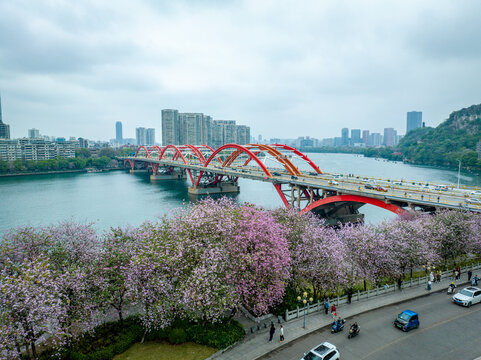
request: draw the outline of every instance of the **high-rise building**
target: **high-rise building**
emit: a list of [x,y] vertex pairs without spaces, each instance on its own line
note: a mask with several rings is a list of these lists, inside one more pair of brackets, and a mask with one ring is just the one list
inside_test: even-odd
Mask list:
[[203,113],[179,113],[180,132],[181,144],[188,144],[197,145],[201,144],[203,128]]
[[351,129],[351,145],[357,144],[361,143],[361,130],[359,129]]
[[10,128],[8,124],[3,123],[2,116],[1,97],[0,98],[0,139],[10,139]]
[[397,138],[397,134],[396,130],[393,129],[395,128],[385,128],[384,131],[384,139],[383,144],[386,146],[391,146],[391,147],[396,145]]
[[369,143],[369,137],[370,131],[368,130],[363,130],[362,135],[362,142],[367,146]]
[[422,112],[412,111],[411,112],[407,112],[407,119],[406,134],[410,131],[414,129],[419,128],[423,126],[422,119]]
[[136,144],[140,146],[141,145],[146,145],[146,129],[142,127],[138,127],[140,128],[136,128]]
[[38,129],[32,128],[34,129],[29,129],[28,132],[28,138],[32,139],[41,138],[40,133]]
[[347,128],[342,128],[341,133],[341,140],[342,138],[341,145],[344,146],[348,146],[349,144],[349,129]]
[[[250,141],[250,127],[244,125],[241,125],[237,126],[237,139],[236,143],[240,145],[245,145],[249,143]],[[278,141],[271,141],[272,143],[276,142],[280,142]]]
[[123,143],[123,135],[122,126],[122,122],[118,121],[116,123],[116,139],[119,145]]
[[146,140],[145,145],[151,146],[155,145],[155,129],[153,128],[148,128],[146,131]]
[[180,137],[180,130],[179,115],[178,110],[172,109],[163,109],[161,113],[162,113],[162,120],[161,118],[162,124],[161,128],[162,130],[162,145],[165,146],[171,144],[177,145],[181,144]]
[[367,145],[371,146],[375,146],[376,147],[381,146],[382,142],[382,135],[379,133],[373,133],[371,134],[370,135],[369,144]]
[[210,146],[212,146],[213,142],[213,120],[211,116],[205,115],[203,117],[202,129],[201,144],[206,144]]

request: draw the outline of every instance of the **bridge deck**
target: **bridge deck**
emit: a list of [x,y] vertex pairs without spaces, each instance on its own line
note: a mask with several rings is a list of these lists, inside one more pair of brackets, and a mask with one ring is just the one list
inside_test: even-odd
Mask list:
[[[197,162],[182,162],[168,159],[158,160],[145,157],[122,157],[121,160],[139,161],[168,166],[176,167],[197,172],[205,172],[260,181],[269,182],[275,184],[283,184],[298,185],[340,194],[366,196],[402,206],[416,206],[440,208],[454,208],[475,211],[481,211],[481,196],[470,194],[475,189],[458,189],[450,188],[444,191],[435,189],[420,183],[395,182],[388,179],[371,179],[354,176],[340,176],[328,173],[316,174],[309,172],[303,172],[296,176],[289,175],[284,169],[270,169],[272,177],[268,177],[260,168],[249,166],[244,166],[242,162],[238,164],[233,164],[229,167],[222,167],[211,163],[207,167]],[[367,183],[374,183],[385,189],[386,191],[365,188]]]

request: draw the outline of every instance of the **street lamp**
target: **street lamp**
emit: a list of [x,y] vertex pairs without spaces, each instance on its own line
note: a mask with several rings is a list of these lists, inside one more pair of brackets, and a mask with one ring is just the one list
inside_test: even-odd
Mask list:
[[311,304],[313,301],[313,297],[307,298],[308,294],[307,292],[304,292],[302,298],[299,295],[297,298],[298,302],[302,302],[302,303],[304,307],[304,317],[303,328],[306,329],[306,309],[307,303]]
[[458,171],[458,182],[457,187],[459,190],[460,182],[460,175],[461,161],[459,160],[457,160],[459,164]]

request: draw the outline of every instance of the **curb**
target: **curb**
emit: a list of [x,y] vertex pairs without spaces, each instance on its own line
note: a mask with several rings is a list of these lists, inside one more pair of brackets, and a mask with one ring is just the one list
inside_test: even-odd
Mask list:
[[[432,291],[414,296],[408,299],[405,299],[382,305],[372,309],[369,309],[352,314],[348,317],[344,319],[350,318],[367,313],[390,306],[399,304],[420,298],[429,296],[434,293],[437,293],[446,291],[446,288],[442,288],[434,291]],[[260,360],[264,357],[281,349],[287,345],[292,344],[297,341],[302,339],[321,329],[327,328],[331,325],[327,325],[321,326],[311,329],[309,329],[307,333],[301,335],[291,339],[290,341],[286,342],[275,349],[270,350],[252,360]],[[465,285],[469,283],[469,281],[459,282],[457,286]],[[478,359],[481,360],[481,358]]]

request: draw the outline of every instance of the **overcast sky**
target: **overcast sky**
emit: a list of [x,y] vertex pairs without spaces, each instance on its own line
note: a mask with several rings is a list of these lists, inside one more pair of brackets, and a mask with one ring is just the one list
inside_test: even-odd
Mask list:
[[26,137],[28,128],[38,128],[42,134],[105,139],[115,138],[115,121],[123,121],[124,137],[135,137],[135,127],[156,127],[156,140],[160,141],[160,111],[164,108],[175,108],[182,112],[202,112],[216,119],[231,119],[250,126],[252,135],[262,134],[266,138],[292,138],[305,135],[320,138],[340,136],[341,127],[358,128],[380,133],[384,127],[394,127],[401,134],[405,133],[406,111],[421,110],[427,126],[435,126],[448,117],[452,111],[481,102],[481,1],[445,0],[359,1],[355,0],[271,1],[263,0],[241,1],[80,1],[0,0],[0,87],[4,122],[10,124],[12,137]]

